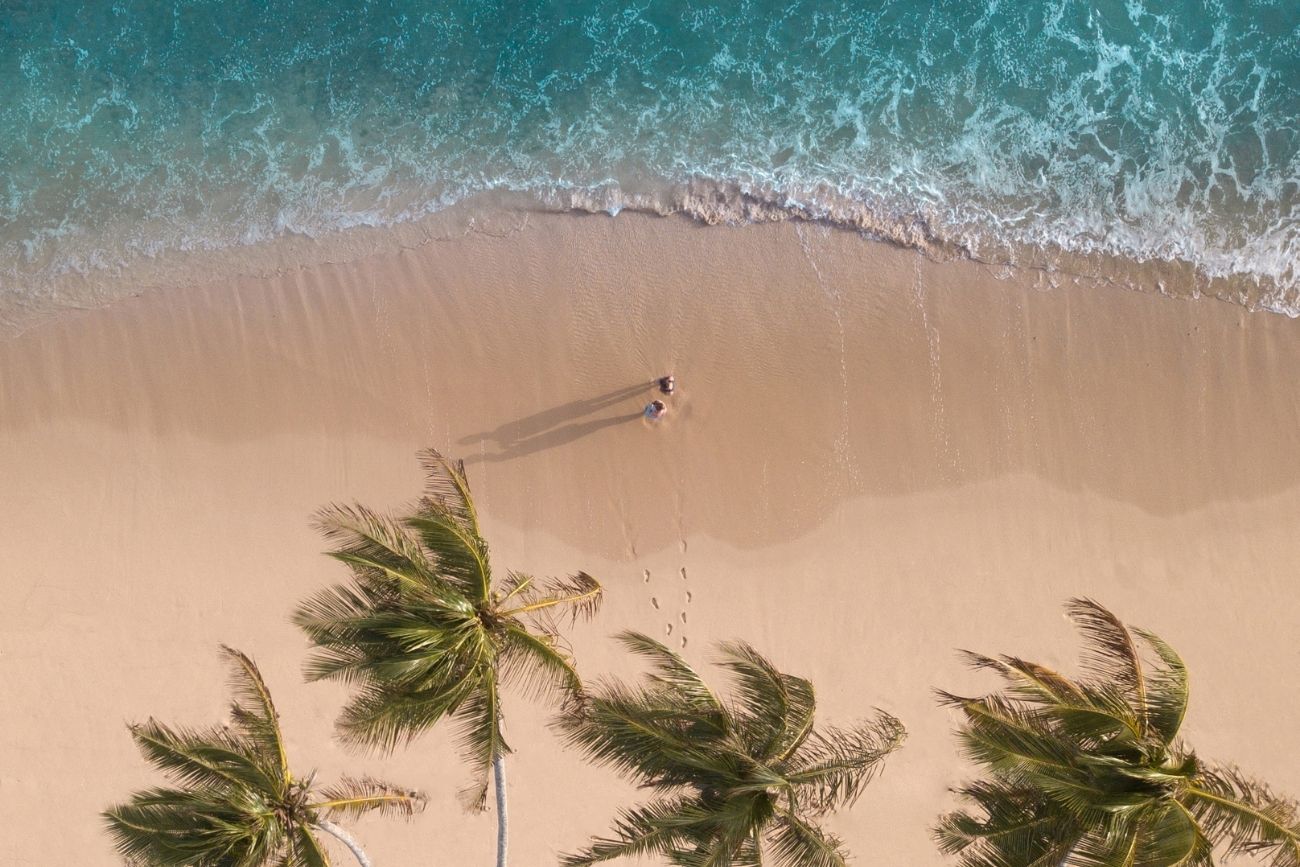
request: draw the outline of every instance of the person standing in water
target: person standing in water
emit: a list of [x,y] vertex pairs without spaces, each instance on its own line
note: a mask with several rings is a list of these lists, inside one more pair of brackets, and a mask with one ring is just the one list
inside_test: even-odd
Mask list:
[[[662,400],[657,399],[646,405],[643,412],[645,418],[650,421],[656,421],[662,418],[667,412],[667,404]],[[675,377],[670,373],[655,380],[655,384],[662,395],[671,396],[675,390]]]

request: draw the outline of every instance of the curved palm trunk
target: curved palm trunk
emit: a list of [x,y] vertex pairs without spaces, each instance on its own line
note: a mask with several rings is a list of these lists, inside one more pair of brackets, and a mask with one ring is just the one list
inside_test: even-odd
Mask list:
[[507,867],[507,845],[508,827],[506,794],[505,790],[506,782],[504,757],[498,752],[493,758],[494,783],[498,822],[497,851],[497,867]]
[[372,863],[359,844],[349,833],[339,826],[325,819],[317,819],[313,825],[338,839],[349,848],[361,867],[372,867]]

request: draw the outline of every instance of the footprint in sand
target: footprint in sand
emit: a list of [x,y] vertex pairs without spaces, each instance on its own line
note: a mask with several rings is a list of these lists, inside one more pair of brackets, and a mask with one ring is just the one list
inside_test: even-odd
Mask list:
[[671,636],[673,632],[674,628],[673,623],[667,623],[666,626],[665,635]]
[[693,594],[691,590],[687,590],[685,594],[685,599],[688,604],[693,600]]
[[685,611],[681,611],[679,615],[681,621],[684,625],[687,621],[687,614]]
[[658,602],[657,597],[652,597],[650,601],[654,609],[658,610],[660,607],[659,600]]
[[647,570],[643,570],[643,583],[649,583],[651,578],[650,570],[646,569]]
[[685,539],[679,541],[679,551],[682,553],[686,553],[688,545]]
[[687,640],[686,636],[682,636],[681,641],[681,648],[685,649],[687,646]]
[[679,571],[680,571],[681,579],[683,580],[687,580],[687,571],[686,567],[681,567]]

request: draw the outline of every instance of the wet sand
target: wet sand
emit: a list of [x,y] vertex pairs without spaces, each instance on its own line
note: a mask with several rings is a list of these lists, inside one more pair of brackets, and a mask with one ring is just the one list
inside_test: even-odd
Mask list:
[[[377,864],[490,863],[494,818],[462,814],[454,796],[467,777],[443,730],[386,759],[349,755],[329,738],[343,690],[300,682],[306,643],[286,619],[297,599],[344,575],[308,524],[314,508],[336,499],[396,508],[419,493],[416,449],[432,445],[466,459],[499,569],[591,572],[605,581],[609,600],[597,621],[574,630],[579,663],[588,675],[633,671],[607,636],[628,627],[663,636],[701,663],[715,640],[741,636],[820,687],[822,719],[845,721],[875,705],[901,716],[912,736],[854,809],[832,820],[863,864],[940,865],[926,831],[965,772],[931,687],[977,692],[990,682],[962,670],[955,647],[1015,653],[1070,668],[1076,645],[1060,606],[1070,595],[1090,595],[1170,640],[1189,661],[1194,697],[1185,734],[1204,756],[1229,760],[1299,795],[1295,691],[1279,687],[1295,668],[1300,541],[1300,322],[1208,299],[1166,298],[1064,277],[928,258],[807,223],[708,228],[675,218],[514,214],[411,250],[258,278],[149,293],[100,310],[64,314],[0,342],[0,577],[10,613],[0,634],[0,676],[10,695],[0,711],[0,808],[15,829],[6,856],[14,865],[115,864],[96,812],[156,778],[134,752],[123,723],[151,715],[178,724],[216,721],[227,703],[216,643],[234,644],[258,659],[279,703],[293,761],[301,768],[372,770],[431,793],[430,810],[411,823],[365,819],[356,830]],[[546,709],[509,697],[513,864],[544,865],[608,827],[616,806],[636,796],[604,770],[587,768],[545,729]],[[681,386],[661,424],[640,419],[653,377],[673,370]]]

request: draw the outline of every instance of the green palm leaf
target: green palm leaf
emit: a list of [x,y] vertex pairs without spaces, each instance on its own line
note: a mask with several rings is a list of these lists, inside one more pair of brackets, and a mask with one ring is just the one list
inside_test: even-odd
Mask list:
[[175,782],[192,787],[242,786],[271,795],[278,793],[282,789],[277,767],[273,769],[261,762],[260,744],[247,742],[224,729],[190,730],[174,729],[152,719],[144,723],[130,726],[129,730],[139,750],[151,764],[163,771]]
[[711,813],[698,798],[678,798],[660,800],[623,812],[616,821],[613,834],[609,837],[594,839],[590,847],[579,853],[562,856],[561,863],[567,867],[576,867],[628,857],[638,857],[656,854],[687,844],[705,834]]
[[595,616],[604,595],[600,583],[586,573],[542,581],[516,572],[496,582],[463,464],[429,449],[420,454],[427,478],[423,496],[401,516],[382,516],[361,506],[331,506],[320,512],[317,523],[335,547],[329,554],[350,568],[351,581],[315,593],[299,606],[293,618],[315,647],[304,669],[307,678],[337,680],[353,689],[337,723],[341,734],[348,741],[388,752],[450,719],[462,754],[470,766],[471,779],[462,793],[469,808],[485,808],[489,768],[496,767],[501,792],[502,757],[510,751],[502,732],[501,690],[508,686],[529,696],[555,692],[566,702],[575,700],[582,687],[560,628],[575,619]]
[[676,702],[704,714],[706,718],[720,726],[727,724],[729,719],[720,700],[697,673],[686,664],[683,659],[661,643],[643,634],[631,631],[626,631],[615,637],[631,652],[646,659],[652,664],[653,670],[647,679],[654,685],[671,691]]
[[810,730],[815,703],[814,690],[808,681],[783,674],[745,642],[732,642],[721,645],[723,659],[720,664],[731,672],[735,698],[742,713],[733,714],[741,735],[756,755],[768,758],[787,752],[804,739]]
[[519,624],[508,624],[504,630],[500,661],[503,682],[521,684],[536,697],[549,690],[566,691],[573,695],[580,693],[582,686],[581,680],[558,633],[530,631]]
[[857,726],[819,730],[812,724],[816,700],[810,682],[781,672],[750,646],[739,643],[724,644],[722,666],[731,674],[731,700],[725,703],[681,657],[645,634],[625,633],[618,637],[627,648],[653,663],[640,687],[610,681],[599,683],[557,721],[570,744],[582,750],[593,762],[612,766],[642,786],[659,790],[664,797],[622,814],[609,837],[598,838],[584,851],[564,857],[570,867],[623,857],[658,855],[677,865],[761,865],[767,852],[777,865],[823,867],[845,863],[841,842],[817,828],[811,819],[853,802],[889,753],[899,748],[905,735],[902,725],[883,711]]
[[1140,733],[1145,735],[1147,726],[1146,681],[1137,645],[1133,635],[1115,615],[1091,599],[1074,599],[1067,604],[1067,612],[1086,638],[1081,664],[1084,671],[1100,683],[1123,691],[1137,717]]
[[319,789],[319,799],[310,805],[311,809],[325,812],[333,816],[357,816],[373,812],[382,815],[409,817],[422,810],[427,802],[425,796],[417,791],[403,789],[372,777],[353,778],[344,776],[338,783]]
[[332,506],[319,513],[320,527],[337,547],[331,554],[351,568],[352,582],[319,591],[301,604],[293,618],[316,647],[304,670],[309,679],[333,679],[352,685],[354,692],[338,721],[345,739],[387,751],[420,735],[448,716],[455,721],[464,755],[472,765],[473,781],[467,792],[472,805],[484,804],[487,769],[495,756],[509,751],[500,731],[500,687],[505,682],[535,693],[558,687],[563,694],[581,687],[569,653],[560,640],[554,615],[593,616],[603,595],[599,583],[584,573],[556,581],[536,581],[512,573],[499,591],[493,588],[488,553],[462,464],[449,461],[433,449],[420,453],[428,478],[424,495],[409,514],[395,518],[383,517],[361,506]]
[[781,762],[786,768],[784,778],[799,791],[799,801],[808,815],[817,815],[852,806],[882,766],[884,758],[901,744],[906,734],[901,722],[882,711],[877,711],[877,716],[849,727],[827,727],[821,730],[811,730],[796,750]]
[[1148,677],[1147,716],[1153,729],[1166,744],[1171,743],[1176,737],[1185,716],[1190,696],[1188,674],[1183,660],[1167,643],[1152,633],[1139,629],[1132,630],[1155,651],[1160,663]]
[[1300,808],[1232,769],[1208,769],[1178,739],[1189,696],[1187,670],[1179,655],[1154,633],[1129,627],[1092,600],[1073,600],[1066,608],[1084,636],[1083,666],[1088,678],[1077,682],[1037,665],[1013,658],[966,654],[973,668],[998,672],[1006,686],[1002,693],[967,699],[940,692],[942,702],[964,713],[958,737],[967,758],[985,767],[987,778],[956,790],[968,808],[943,816],[933,831],[940,848],[966,867],[1189,867],[1212,864],[1216,844],[1233,853],[1265,854],[1271,867],[1300,867]]
[[290,860],[285,862],[288,867],[330,867],[330,862],[326,853],[314,835],[307,828],[297,828],[294,833],[292,839]]
[[251,659],[238,650],[222,645],[220,649],[230,668],[229,687],[235,699],[230,712],[233,723],[248,743],[258,746],[262,758],[275,769],[273,776],[278,789],[288,784],[289,770],[280,730],[278,715],[269,692],[256,666]]
[[1231,852],[1260,855],[1270,867],[1300,867],[1300,806],[1295,801],[1278,796],[1265,784],[1249,779],[1231,766],[1201,769],[1185,796],[1184,802],[1201,827],[1205,836],[1214,841],[1225,843]]
[[145,759],[165,774],[174,785],[137,792],[125,803],[110,808],[103,814],[118,852],[129,862],[160,867],[257,867],[272,864],[294,867],[328,867],[328,859],[313,835],[318,812],[360,813],[371,809],[410,815],[424,807],[424,796],[371,779],[349,780],[321,792],[323,800],[313,798],[311,775],[301,782],[290,774],[274,704],[258,669],[248,656],[223,646],[234,696],[230,725],[197,730],[172,728],[154,720],[131,727],[132,736]]
[[771,836],[775,867],[845,867],[847,859],[841,840],[787,812],[783,812],[776,818]]

